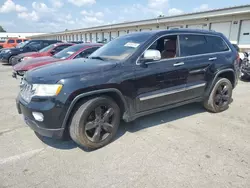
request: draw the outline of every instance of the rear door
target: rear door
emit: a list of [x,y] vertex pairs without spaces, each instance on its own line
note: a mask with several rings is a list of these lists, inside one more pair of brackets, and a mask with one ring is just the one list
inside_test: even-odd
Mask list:
[[204,93],[207,82],[207,72],[214,66],[211,66],[219,61],[219,57],[216,53],[212,51],[211,46],[212,41],[210,36],[195,34],[180,34],[180,57],[182,61],[185,65],[188,71],[188,76],[186,86],[185,100],[187,100],[201,97]]

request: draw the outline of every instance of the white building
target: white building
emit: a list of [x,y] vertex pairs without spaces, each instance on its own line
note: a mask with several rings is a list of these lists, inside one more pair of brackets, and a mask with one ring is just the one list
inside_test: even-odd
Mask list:
[[0,32],[0,40],[5,40],[9,38],[29,38],[31,36],[39,35],[46,34],[44,33],[14,33]]
[[33,36],[30,38],[37,39],[54,39],[70,41],[79,41],[81,40],[87,42],[109,41],[117,37],[128,33],[161,29],[182,28],[193,28],[210,30],[214,30],[223,33],[233,43],[238,44],[240,48],[245,49],[250,49],[250,5],[245,5],[243,6],[239,6],[220,9],[216,9],[207,11],[179,15],[145,20],[121,23],[81,29],[76,30],[72,30],[54,33]]

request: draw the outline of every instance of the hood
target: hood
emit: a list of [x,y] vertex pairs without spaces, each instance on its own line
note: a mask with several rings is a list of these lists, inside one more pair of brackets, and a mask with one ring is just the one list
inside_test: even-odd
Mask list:
[[40,66],[54,62],[59,61],[61,60],[59,59],[54,58],[51,56],[43,56],[45,57],[40,57],[26,60],[20,63],[17,64],[12,68],[16,71],[25,71],[35,67]]
[[99,73],[110,69],[116,66],[118,64],[114,61],[105,61],[93,59],[77,59],[73,60],[70,60],[58,62],[53,64],[37,68],[27,72],[26,76],[25,76],[27,81],[33,83],[44,83],[48,84],[57,83],[59,80],[82,75],[86,75],[95,73]]

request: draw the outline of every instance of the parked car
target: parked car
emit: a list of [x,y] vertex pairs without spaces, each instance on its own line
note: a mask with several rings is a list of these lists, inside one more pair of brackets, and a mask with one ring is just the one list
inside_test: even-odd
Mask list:
[[244,58],[242,62],[241,68],[241,72],[240,77],[242,80],[250,80],[250,57],[249,53],[245,52],[244,54]]
[[54,43],[56,44],[52,44],[44,48],[37,52],[29,52],[23,53],[13,57],[11,60],[11,63],[13,66],[25,60],[31,59],[39,57],[47,56],[51,56],[54,55],[59,52],[66,48],[71,47],[69,46],[75,45],[72,43]]
[[15,56],[21,54],[21,53],[38,51],[45,47],[46,47],[52,44],[60,42],[61,41],[53,40],[30,40],[16,46],[16,48],[9,48],[2,50],[1,56],[0,57],[0,61],[10,64],[11,63],[11,59]]
[[60,61],[68,60],[73,59],[81,58],[85,58],[95,51],[96,50],[102,45],[98,44],[77,44],[63,50],[60,52],[52,56],[41,57],[24,61],[14,66],[13,69],[14,71],[12,77],[16,78],[17,74],[19,76],[23,76],[25,72],[34,68],[46,65]]
[[109,143],[115,136],[121,119],[127,122],[132,121],[139,117],[171,108],[194,102],[202,102],[207,110],[215,113],[225,111],[231,102],[232,92],[238,83],[239,63],[238,55],[236,50],[224,35],[216,32],[185,29],[171,30],[133,33],[114,39],[90,55],[88,59],[70,60],[64,63],[56,63],[43,67],[37,68],[27,72],[22,80],[20,92],[17,98],[17,108],[19,113],[23,115],[26,122],[34,131],[44,136],[62,138],[64,134],[68,132],[73,140],[81,146],[94,149],[102,147]]
[[6,40],[0,40],[0,51],[3,47],[3,43],[4,44]]
[[24,42],[29,40],[30,39],[22,38],[8,38],[7,40],[1,43],[0,44],[1,48],[11,48],[16,47],[19,43]]

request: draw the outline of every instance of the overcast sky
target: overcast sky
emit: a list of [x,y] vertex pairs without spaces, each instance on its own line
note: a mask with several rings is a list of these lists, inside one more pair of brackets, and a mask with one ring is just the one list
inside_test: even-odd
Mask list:
[[250,2],[247,0],[211,0],[207,1],[201,0],[142,0],[35,0],[37,1],[29,0],[0,0],[0,24],[9,32],[52,32],[61,31],[67,29],[75,29],[100,25],[114,23],[151,18],[154,18],[162,14],[166,16],[193,12],[226,7],[244,5]]

